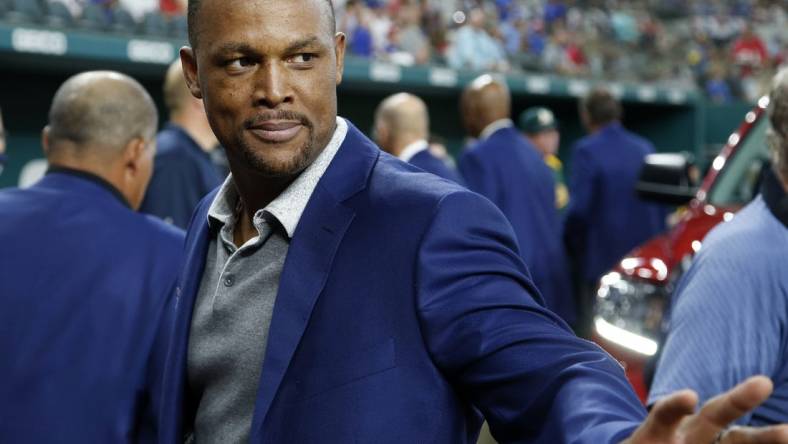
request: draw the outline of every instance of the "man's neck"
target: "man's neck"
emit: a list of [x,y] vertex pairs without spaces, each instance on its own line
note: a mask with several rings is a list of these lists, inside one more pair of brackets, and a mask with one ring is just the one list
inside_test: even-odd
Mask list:
[[410,138],[408,139],[397,143],[396,148],[392,152],[393,155],[406,162],[425,147],[429,144],[424,138]]
[[512,127],[513,123],[508,117],[503,117],[489,122],[481,131],[479,135],[479,139],[483,140],[488,138],[500,129]]
[[240,200],[237,204],[237,220],[234,233],[236,244],[241,245],[258,234],[253,224],[254,215],[260,210],[265,208],[285,190],[299,175],[281,178],[261,175],[244,167],[238,168],[230,160],[233,179]]

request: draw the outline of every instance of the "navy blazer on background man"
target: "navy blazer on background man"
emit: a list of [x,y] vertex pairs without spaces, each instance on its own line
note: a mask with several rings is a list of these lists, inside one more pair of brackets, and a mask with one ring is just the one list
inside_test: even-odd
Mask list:
[[563,243],[560,217],[555,205],[555,176],[536,149],[512,125],[499,129],[469,148],[461,159],[459,166],[469,188],[488,198],[504,213],[514,229],[522,257],[531,272],[535,284],[545,299],[546,305],[569,323],[574,323],[576,314],[567,260]]
[[180,228],[186,228],[194,210],[202,198],[222,183],[222,178],[217,167],[213,162],[209,153],[205,152],[181,127],[169,123],[157,136],[157,151],[154,167],[154,171],[141,208],[142,212],[155,215]]
[[415,155],[407,162],[425,171],[462,185],[464,182],[457,171],[453,170],[443,161],[435,156],[426,148]]
[[618,123],[613,123],[578,141],[573,149],[572,168],[570,182],[570,201],[567,211],[565,227],[565,236],[567,244],[576,257],[584,279],[589,282],[594,282],[610,269],[632,249],[664,230],[667,213],[666,207],[643,201],[636,195],[635,187],[646,155],[654,152],[654,147],[650,142],[626,130]]
[[[618,364],[593,344],[574,337],[562,321],[541,305],[539,296],[518,254],[514,235],[504,216],[487,200],[452,183],[420,171],[380,151],[350,124],[347,137],[313,193],[293,236],[280,281],[261,374],[251,433],[253,443],[404,443],[475,443],[482,412],[501,441],[554,443],[574,441],[614,443],[628,435],[646,415]],[[187,239],[185,267],[179,282],[172,340],[167,358],[161,409],[160,436],[162,443],[182,443],[185,425],[186,367],[191,318],[205,263],[210,237],[207,213],[215,192],[202,201],[191,223]]]
[[144,420],[141,414],[151,400],[146,389],[151,382],[147,364],[162,313],[175,285],[183,247],[184,233],[151,217],[135,213],[115,189],[95,176],[71,170],[54,170],[28,190],[13,189],[0,192],[0,354],[0,443],[78,442],[83,443],[111,443],[136,442],[141,439],[139,426]]

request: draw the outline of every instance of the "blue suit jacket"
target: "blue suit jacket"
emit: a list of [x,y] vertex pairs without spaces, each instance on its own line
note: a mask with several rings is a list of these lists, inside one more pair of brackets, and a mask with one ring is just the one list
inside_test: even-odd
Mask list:
[[518,240],[521,255],[533,276],[533,280],[543,296],[548,307],[570,323],[575,321],[576,313],[567,261],[563,243],[560,217],[555,205],[555,181],[554,174],[534,147],[514,128],[505,128],[497,131],[488,138],[471,146],[460,161],[460,169],[470,189],[490,199],[506,216],[513,227]]
[[19,443],[65,442],[84,443],[121,443],[142,440],[144,413],[152,400],[147,390],[151,382],[147,364],[162,313],[175,284],[183,246],[184,233],[150,217],[133,212],[101,180],[73,172],[49,173],[29,190],[7,190],[0,193],[0,365],[0,442]]
[[635,187],[646,155],[652,153],[654,149],[650,142],[626,130],[619,123],[614,123],[578,141],[573,150],[572,168],[570,182],[570,202],[566,213],[565,236],[568,247],[575,257],[585,280],[594,281],[611,268],[632,249],[664,230],[667,211],[665,207],[640,200],[636,194]]
[[[594,345],[573,336],[562,321],[544,308],[518,253],[514,235],[502,214],[482,197],[384,154],[351,125],[346,140],[317,186],[293,236],[280,280],[255,408],[251,441],[257,443],[458,443],[475,442],[483,413],[498,440],[553,443],[581,439],[597,443],[619,442],[645,414],[617,363]],[[191,315],[202,274],[210,236],[206,215],[214,192],[198,208],[187,236],[187,257],[178,288],[178,300],[171,346],[166,364],[161,414],[161,443],[180,443],[183,435],[186,363]]]
[[464,182],[458,172],[449,167],[448,165],[430,153],[429,150],[422,150],[410,159],[409,163],[425,171],[462,185]]
[[185,229],[197,205],[202,198],[222,183],[223,179],[211,158],[183,129],[170,123],[157,135],[157,152],[155,160],[154,172],[141,208],[142,212],[152,214],[170,222],[174,225]]

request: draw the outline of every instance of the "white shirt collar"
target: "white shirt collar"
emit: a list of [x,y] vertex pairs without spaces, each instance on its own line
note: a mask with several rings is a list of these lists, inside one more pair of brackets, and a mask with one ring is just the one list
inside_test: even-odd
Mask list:
[[400,153],[398,157],[401,160],[405,162],[410,162],[411,159],[421,152],[429,148],[428,142],[422,139],[414,142],[406,146]]
[[[287,232],[288,237],[292,238],[302,215],[318,183],[328,168],[345,139],[348,131],[348,124],[343,118],[337,117],[336,121],[337,125],[333,135],[326,147],[310,166],[306,168],[283,192],[263,209],[256,212],[254,218],[254,225],[258,226],[267,214],[277,219]],[[208,215],[209,223],[212,218],[222,224],[234,223],[235,207],[238,197],[232,175],[230,174],[220,189],[209,209]]]
[[509,128],[514,126],[513,121],[507,118],[495,121],[488,125],[480,134],[479,140],[485,140],[492,136],[496,132],[500,130],[505,128]]

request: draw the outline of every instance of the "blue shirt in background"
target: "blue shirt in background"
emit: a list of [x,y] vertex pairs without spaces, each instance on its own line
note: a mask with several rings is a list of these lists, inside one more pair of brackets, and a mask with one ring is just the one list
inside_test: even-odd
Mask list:
[[636,186],[646,155],[654,152],[654,148],[650,142],[628,131],[618,123],[612,123],[577,142],[573,149],[570,182],[570,200],[567,210],[565,233],[566,242],[581,271],[582,278],[588,283],[594,282],[609,270],[631,250],[664,230],[666,217],[668,212],[666,207],[641,200],[636,194]]
[[762,374],[772,378],[775,385],[774,393],[766,402],[752,413],[741,418],[740,424],[762,425],[788,422],[788,295],[788,198],[773,176],[766,179],[762,194],[736,216],[734,220],[716,227],[707,237],[691,268],[685,276],[676,294],[669,335],[659,363],[649,399],[650,404],[678,389],[689,388],[698,392],[701,403],[732,388],[750,376]]
[[157,136],[157,151],[153,175],[140,211],[154,215],[178,227],[186,228],[190,220],[193,211],[202,198],[221,184],[223,180],[209,154],[203,149],[181,127],[169,123]]

